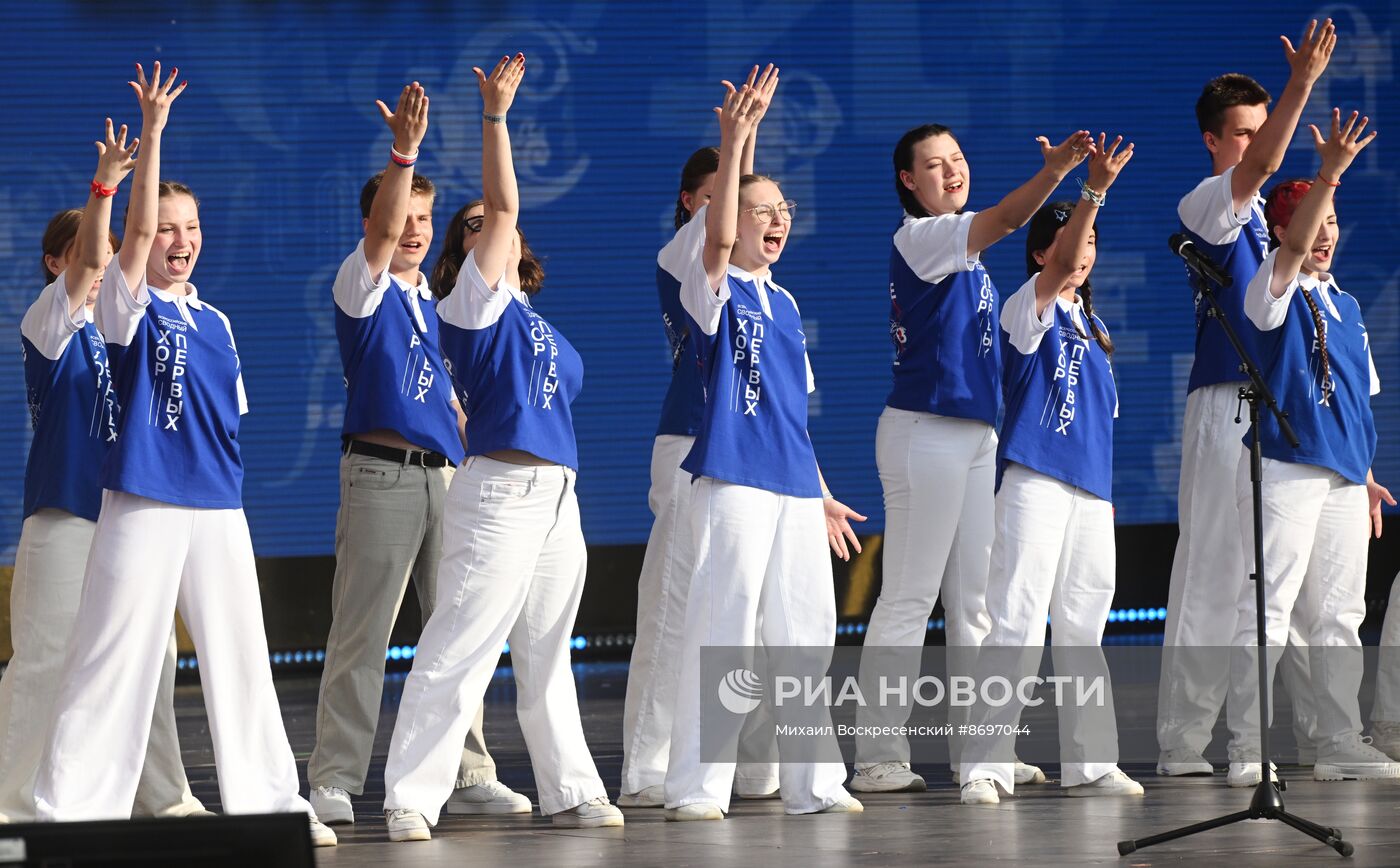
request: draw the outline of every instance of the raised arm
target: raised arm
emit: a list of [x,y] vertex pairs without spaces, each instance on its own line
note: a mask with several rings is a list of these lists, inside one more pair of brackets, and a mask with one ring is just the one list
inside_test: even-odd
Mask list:
[[116,259],[133,297],[139,292],[149,253],[157,231],[161,140],[171,104],[185,90],[188,81],[175,86],[178,68],[172,68],[169,76],[162,84],[160,61],[153,63],[152,79],[148,82],[141,64],[136,64],[137,80],[128,82],[135,92],[141,108],[143,123],[142,134],[143,146],[137,159],[122,246]]
[[1084,260],[1090,246],[1096,217],[1107,192],[1134,153],[1134,145],[1130,143],[1120,150],[1123,136],[1117,136],[1110,144],[1106,140],[1106,135],[1101,132],[1097,144],[1090,143],[1088,178],[1082,199],[1076,204],[1069,220],[1062,230],[1053,256],[1049,256],[1036,282],[1037,315],[1041,315],[1070,277]]
[[1045,202],[1068,173],[1087,157],[1092,140],[1090,132],[1081,130],[1072,134],[1057,146],[1052,146],[1045,136],[1037,137],[1044,161],[1043,167],[1028,181],[1010,193],[994,206],[976,213],[969,228],[967,256],[971,258],[1023,226]]
[[1283,296],[1296,278],[1306,257],[1310,254],[1323,221],[1332,208],[1334,190],[1358,153],[1375,138],[1376,132],[1360,138],[1370,119],[1352,112],[1343,128],[1339,109],[1334,109],[1331,122],[1330,138],[1324,140],[1316,126],[1309,125],[1317,151],[1321,157],[1321,167],[1317,178],[1298,205],[1285,231],[1275,258],[1269,286],[1270,294],[1276,298]]
[[[720,150],[711,203],[706,210],[705,237],[702,260],[710,287],[717,292],[723,282],[736,236],[743,149],[761,112],[757,106],[763,96],[756,87],[748,84],[737,90],[728,80],[722,82],[726,90],[723,106],[713,109],[719,117],[721,132]],[[778,78],[776,72],[765,81],[769,99],[776,88]]]
[[128,129],[124,124],[115,134],[112,120],[107,117],[105,125],[105,142],[96,142],[99,158],[89,197],[79,224],[67,270],[66,285],[70,314],[77,313],[85,303],[92,284],[98,280],[106,266],[113,198],[120,183],[136,165],[134,157],[140,139],[133,139],[128,146],[126,138]]
[[[779,70],[771,63],[764,68],[761,78],[759,75],[759,65],[754,65],[745,84],[754,88],[757,92],[756,105],[756,114],[751,131],[745,143],[741,160],[741,173],[745,175],[754,173],[757,134],[759,125],[771,104],[776,85]],[[771,75],[773,89],[767,87]]]
[[1232,176],[1231,183],[1234,210],[1238,213],[1252,201],[1267,180],[1279,169],[1314,84],[1326,68],[1336,44],[1336,31],[1331,19],[1327,19],[1319,30],[1315,18],[1308,25],[1296,50],[1286,36],[1280,37],[1291,71],[1289,80],[1274,109],[1253,136]]
[[366,221],[364,251],[369,273],[377,279],[390,266],[394,252],[403,234],[408,217],[414,172],[412,163],[417,157],[420,144],[427,131],[429,99],[417,81],[403,87],[395,110],[391,113],[384,102],[376,100],[376,105],[393,136],[392,152]]
[[488,77],[480,68],[474,68],[483,102],[482,125],[482,173],[484,218],[480,235],[473,252],[477,267],[488,286],[495,288],[504,274],[511,260],[519,213],[519,199],[506,118],[524,75],[525,57],[519,53],[513,57],[502,57]]

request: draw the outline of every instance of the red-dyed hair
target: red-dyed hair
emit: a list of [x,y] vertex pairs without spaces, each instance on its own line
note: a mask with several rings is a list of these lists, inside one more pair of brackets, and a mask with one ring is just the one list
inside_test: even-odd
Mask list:
[[1274,231],[1275,227],[1288,227],[1298,206],[1313,184],[1308,179],[1295,179],[1279,183],[1270,190],[1266,199],[1264,211],[1269,233],[1270,248],[1278,247],[1279,242]]

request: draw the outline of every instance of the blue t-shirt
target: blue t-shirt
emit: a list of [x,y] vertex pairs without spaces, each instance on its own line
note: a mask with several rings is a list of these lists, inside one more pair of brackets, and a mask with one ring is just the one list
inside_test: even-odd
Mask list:
[[25,476],[23,514],[25,518],[42,508],[56,508],[95,522],[101,505],[100,467],[117,436],[118,404],[111,383],[106,344],[83,306],[75,316],[70,311],[64,275],[58,276],[29,308],[20,324],[25,380],[33,435]]
[[704,390],[700,364],[686,314],[680,298],[681,275],[686,263],[692,259],[693,252],[682,249],[686,243],[693,243],[693,237],[687,242],[679,232],[659,253],[656,277],[663,323],[672,359],[672,375],[663,403],[657,435],[695,436],[699,430],[704,414]]
[[[1248,328],[1243,308],[1245,288],[1256,273],[1268,250],[1269,236],[1262,208],[1263,200],[1256,197],[1246,209],[1238,213],[1234,211],[1231,186],[1234,167],[1219,175],[1205,179],[1179,203],[1178,212],[1183,231],[1201,251],[1232,278],[1232,287],[1222,291],[1215,287],[1218,300],[1248,351],[1257,359],[1257,349],[1254,330]],[[1202,295],[1198,278],[1188,270],[1194,298],[1196,330],[1195,356],[1188,383],[1188,393],[1203,386],[1244,381],[1239,358]]]
[[533,310],[526,295],[503,279],[493,291],[477,269],[473,250],[463,262],[453,292],[439,303],[444,357],[467,418],[467,455],[481,455],[500,450],[520,450],[571,469],[578,470],[577,448],[570,407],[583,385],[583,361],[575,349],[551,324]]
[[[1248,287],[1244,308],[1257,332],[1261,371],[1301,443],[1296,450],[1285,440],[1272,413],[1262,412],[1260,426],[1261,451],[1265,458],[1324,467],[1357,484],[1364,484],[1375,455],[1377,436],[1369,398],[1381,390],[1369,347],[1369,339],[1357,300],[1337,287],[1329,275],[1296,277],[1281,297],[1275,299],[1268,289],[1277,252],[1269,254]],[[1323,382],[1316,324],[1303,294],[1310,294],[1321,314],[1329,360],[1329,378]]]
[[[1034,275],[1005,303],[1000,316],[1005,356],[1005,415],[998,451],[998,485],[1008,463],[1014,462],[1078,488],[1106,501],[1112,500],[1113,427],[1117,412],[1116,386],[1108,356],[1092,336],[1083,307],[1078,298],[1072,303],[1058,297],[1037,317]],[[1106,333],[1103,323],[1094,316],[1094,322]]]
[[998,300],[995,286],[976,255],[966,253],[973,212],[918,218],[908,215],[895,234],[890,261],[891,335],[894,344],[893,387],[885,403],[893,408],[979,420],[995,426],[999,408],[1001,351],[996,329]]
[[226,509],[241,508],[242,463],[237,438],[241,414],[248,411],[238,355],[227,316],[201,299],[192,285],[187,296],[177,296],[141,283],[134,299],[122,272],[114,263],[106,272],[96,308],[96,325],[107,341],[112,381],[122,411],[118,421],[118,436],[101,470],[101,487],[181,506]]
[[362,240],[340,266],[333,288],[336,311],[335,322],[347,393],[342,435],[347,437],[379,429],[393,430],[413,445],[440,453],[455,464],[462,460],[463,450],[458,432],[452,390],[444,371],[439,344],[439,326],[436,305],[425,280],[421,278],[418,287],[409,287],[386,271],[377,277],[370,274]]
[[684,246],[695,255],[682,271],[681,295],[703,370],[706,393],[703,420],[694,445],[680,467],[691,474],[799,497],[821,497],[821,487],[815,454],[807,431],[808,393],[815,390],[800,315],[793,296],[768,277],[758,277],[731,266],[718,292],[710,288],[702,260],[705,212],[703,207],[681,231]]

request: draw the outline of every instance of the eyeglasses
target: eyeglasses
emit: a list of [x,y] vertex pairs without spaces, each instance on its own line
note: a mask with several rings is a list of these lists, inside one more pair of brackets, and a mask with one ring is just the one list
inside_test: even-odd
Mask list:
[[791,200],[785,200],[776,204],[766,203],[758,205],[748,209],[743,209],[745,213],[751,213],[758,224],[765,224],[771,222],[775,214],[784,222],[791,222],[798,204]]
[[484,215],[467,218],[465,221],[465,226],[471,233],[477,233],[482,230],[484,223]]

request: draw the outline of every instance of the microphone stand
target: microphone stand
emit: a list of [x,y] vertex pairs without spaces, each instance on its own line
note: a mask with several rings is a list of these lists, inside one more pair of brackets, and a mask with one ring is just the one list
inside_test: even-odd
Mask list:
[[[1249,380],[1239,391],[1240,400],[1249,404],[1250,434],[1250,470],[1252,494],[1255,570],[1249,577],[1255,584],[1256,619],[1260,708],[1260,758],[1261,778],[1247,809],[1140,839],[1121,841],[1116,845],[1121,857],[1139,849],[1243,821],[1261,819],[1280,821],[1329,846],[1345,857],[1352,855],[1354,847],[1343,839],[1338,829],[1317,824],[1286,811],[1281,794],[1284,784],[1275,781],[1270,762],[1269,725],[1266,711],[1270,708],[1267,658],[1268,650],[1266,624],[1263,544],[1262,463],[1259,424],[1261,403],[1265,404],[1277,420],[1283,435],[1294,449],[1301,445],[1295,433],[1226,315],[1212,286],[1213,276],[1188,258],[1183,257],[1196,276],[1199,288],[1215,317],[1241,361],[1241,370]],[[1228,280],[1220,288],[1229,287]]]

